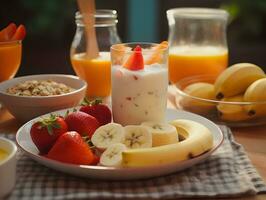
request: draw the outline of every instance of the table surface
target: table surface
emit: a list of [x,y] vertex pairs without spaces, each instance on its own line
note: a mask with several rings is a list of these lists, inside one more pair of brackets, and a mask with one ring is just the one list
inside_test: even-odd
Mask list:
[[[251,161],[256,168],[260,175],[263,177],[264,181],[266,181],[266,126],[259,126],[255,127],[235,128],[232,129],[236,141],[243,145]],[[0,132],[5,133],[15,134],[18,129],[22,124],[15,120],[13,116],[3,107],[0,111]],[[245,200],[266,200],[266,194],[261,194],[263,195],[258,195],[250,197],[242,197],[238,199]]]

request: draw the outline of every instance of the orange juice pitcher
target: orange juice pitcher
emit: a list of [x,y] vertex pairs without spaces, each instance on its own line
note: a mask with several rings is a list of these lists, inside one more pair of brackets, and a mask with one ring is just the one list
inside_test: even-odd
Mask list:
[[86,38],[85,29],[86,24],[84,24],[83,16],[78,12],[76,14],[76,32],[72,43],[70,55],[71,59],[72,66],[76,74],[82,79],[86,81],[88,85],[87,90],[87,97],[92,99],[100,97],[103,98],[109,96],[111,91],[111,67],[110,48],[112,44],[120,43],[120,39],[118,35],[116,27],[117,22],[117,14],[115,10],[97,10],[94,16],[95,20],[95,27],[97,40],[99,51],[99,55],[94,58],[88,57],[86,54],[86,46],[91,38]]
[[167,15],[169,26],[169,38],[168,38],[170,46],[169,55],[169,79],[171,83],[175,83],[186,77],[200,75],[208,75],[217,76],[228,66],[228,52],[226,36],[226,31],[228,16],[229,16],[226,11],[219,9],[197,8],[175,8],[167,11]]

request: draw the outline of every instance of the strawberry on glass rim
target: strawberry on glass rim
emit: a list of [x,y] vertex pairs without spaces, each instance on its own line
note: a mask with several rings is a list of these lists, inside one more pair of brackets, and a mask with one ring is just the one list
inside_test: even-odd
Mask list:
[[138,44],[134,49],[132,53],[128,59],[123,65],[123,67],[124,67],[130,70],[140,70],[144,69],[144,61],[142,53],[142,49]]

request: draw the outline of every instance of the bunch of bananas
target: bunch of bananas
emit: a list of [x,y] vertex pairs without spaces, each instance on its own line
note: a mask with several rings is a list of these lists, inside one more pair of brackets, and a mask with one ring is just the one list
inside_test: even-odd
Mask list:
[[[213,111],[218,113],[220,120],[233,122],[242,121],[266,116],[266,76],[263,70],[256,65],[249,63],[238,63],[229,67],[220,74],[213,84],[200,82],[188,85],[183,91],[190,96],[186,96],[179,102],[185,110],[189,110],[201,114],[206,115]],[[219,104],[207,100],[219,100]],[[239,102],[250,102],[252,103],[239,104]]]

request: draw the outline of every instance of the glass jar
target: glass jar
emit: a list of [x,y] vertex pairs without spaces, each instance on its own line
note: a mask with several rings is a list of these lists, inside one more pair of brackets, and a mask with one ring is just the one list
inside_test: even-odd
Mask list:
[[110,95],[111,87],[111,72],[110,49],[111,45],[121,42],[120,37],[118,35],[116,25],[118,21],[117,18],[117,12],[114,10],[97,10],[94,16],[95,24],[94,24],[99,52],[98,57],[92,58],[88,57],[86,53],[87,46],[90,42],[90,38],[86,38],[86,24],[84,24],[83,16],[78,12],[77,12],[75,17],[76,21],[76,32],[72,44],[70,53],[72,66],[75,72],[80,78],[85,80],[88,84],[87,91],[87,97],[92,99],[100,97],[101,98],[107,97]]
[[196,75],[211,75],[216,77],[228,66],[228,52],[226,34],[227,21],[229,14],[224,10],[219,9],[197,8],[175,8],[167,11],[167,15],[169,27],[169,36],[168,38],[170,47],[169,52],[169,78],[172,83],[175,83],[183,78]]

